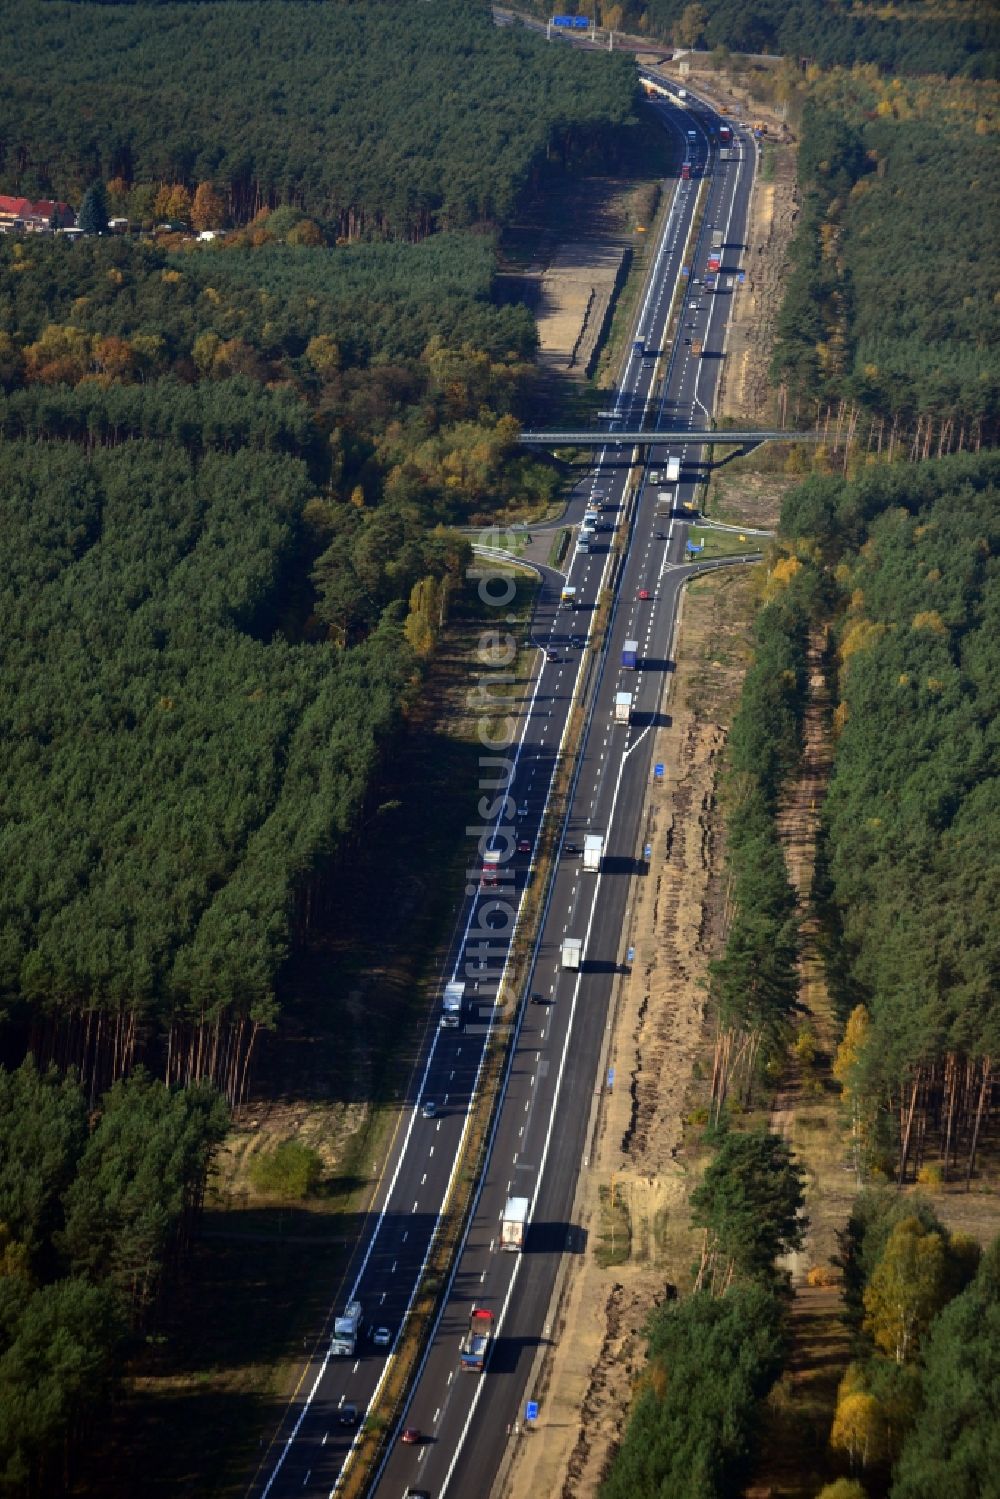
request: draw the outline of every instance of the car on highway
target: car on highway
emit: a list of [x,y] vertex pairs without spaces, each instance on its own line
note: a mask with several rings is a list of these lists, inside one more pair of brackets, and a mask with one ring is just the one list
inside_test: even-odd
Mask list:
[[518,854],[531,854],[533,845],[531,839],[520,839],[517,843],[517,850]]
[[638,599],[641,601],[648,601],[651,597],[650,590],[643,588],[638,591]]
[[352,1403],[345,1403],[338,1408],[338,1420],[340,1425],[347,1427],[352,1427],[357,1425],[359,1417],[357,1406]]
[[381,1326],[371,1328],[371,1339],[375,1347],[386,1348],[390,1346],[392,1341],[392,1337],[391,1330],[387,1327]]
[[565,842],[562,850],[565,855],[570,856],[579,855],[581,851],[578,844],[571,842]]
[[666,533],[658,530],[655,534],[655,539],[659,541],[663,541],[668,539]]
[[401,1442],[406,1445],[418,1445],[422,1443],[423,1439],[422,1432],[417,1428],[409,1427],[404,1429],[401,1435]]
[[585,643],[583,637],[576,635],[572,635],[570,642],[571,647],[582,648]]
[[547,662],[556,663],[559,661],[559,657],[556,651],[550,649],[545,652]]
[[431,1100],[425,1100],[422,1105],[422,1116],[426,1119],[432,1119],[436,1117],[437,1111],[436,1103]]

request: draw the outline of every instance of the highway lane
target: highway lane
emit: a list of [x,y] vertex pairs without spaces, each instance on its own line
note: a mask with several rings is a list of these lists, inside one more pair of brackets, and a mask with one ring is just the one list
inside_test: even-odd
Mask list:
[[[583,1250],[572,1224],[572,1206],[601,1052],[614,976],[627,957],[622,948],[630,877],[644,868],[640,821],[670,649],[679,588],[690,570],[683,565],[687,525],[681,512],[670,517],[665,541],[655,541],[655,489],[643,485],[636,509],[633,539],[622,573],[591,725],[581,754],[566,838],[579,844],[585,831],[607,832],[607,858],[599,876],[582,872],[576,860],[562,860],[553,884],[531,984],[549,1003],[522,1011],[505,1101],[477,1209],[446,1304],[404,1420],[428,1435],[422,1446],[393,1448],[376,1490],[379,1495],[401,1495],[412,1484],[438,1495],[485,1494],[505,1452],[508,1424],[522,1416],[527,1380],[538,1341],[548,1335],[544,1322],[560,1255]],[[725,297],[699,298],[695,287],[686,317],[702,335],[709,358],[696,361],[682,342],[661,356],[667,375],[658,410],[673,423],[682,413],[698,426],[712,406],[724,336]],[[739,160],[720,165],[711,179],[694,267],[700,278],[713,228],[721,228],[730,246],[744,241],[752,149],[744,141]],[[486,1377],[459,1372],[458,1343],[476,1303],[496,1311],[500,1331]],[[533,1197],[532,1222],[523,1256],[504,1256],[497,1251],[498,1220],[509,1191]],[[619,406],[646,399],[655,378],[651,361],[631,359]],[[559,946],[564,934],[584,937],[586,962],[579,976],[559,967]],[[649,304],[646,342],[662,335],[671,287],[659,284]],[[613,723],[613,696],[620,688],[635,691],[635,722],[627,727]],[[619,667],[624,639],[639,639],[642,661],[637,673]],[[735,274],[737,251],[728,250],[722,275]],[[682,453],[692,463],[699,454],[695,437]],[[681,503],[691,498],[690,478],[677,493]],[[666,456],[653,449],[649,463],[661,465]],[[640,602],[640,588],[654,595]],[[679,269],[669,261],[666,276]]]
[[[478,932],[485,901],[474,891],[459,919],[453,971],[468,971],[474,1007],[462,1032],[429,1032],[426,1061],[398,1149],[374,1205],[372,1230],[361,1238],[350,1279],[365,1307],[365,1329],[382,1324],[394,1331],[400,1326],[420,1275],[461,1142],[487,1036],[493,1025],[493,998],[509,932]],[[364,1411],[377,1391],[388,1357],[364,1336],[355,1359],[329,1359],[323,1352],[311,1368],[252,1493],[318,1493],[331,1491],[355,1432],[339,1423],[339,1415],[348,1401]],[[581,656],[565,646],[566,626],[549,579],[542,591],[535,623],[536,636],[552,645],[561,659],[541,665],[511,787],[521,809],[517,832],[533,838],[556,760]],[[581,1042],[566,1046],[574,1031],[557,1006],[531,1013],[520,1040],[539,1052],[536,1073],[522,1075],[519,1047],[511,1087],[530,1090],[506,1106],[503,1121],[514,1107],[527,1117],[511,1128],[513,1138],[521,1139],[537,1117],[532,1087],[545,1082],[556,1054],[574,1097],[582,1086],[587,1097],[593,1074],[593,1039],[586,1024],[575,1027]],[[697,183],[679,186],[644,315],[653,338],[665,311],[663,288],[675,281]],[[571,576],[583,602],[571,628],[590,618],[607,566],[607,552],[600,549],[574,560]],[[619,407],[634,418],[651,396],[655,362],[631,356]],[[622,524],[623,473],[612,468],[591,481],[590,490],[602,489],[615,518]],[[450,1303],[431,1354],[444,1339],[453,1376],[456,1342],[467,1315]],[[580,874],[567,890],[562,871],[552,890],[552,908],[568,897],[567,913],[576,917]],[[457,1284],[483,1288],[489,1267],[463,1260]],[[478,978],[467,949],[485,941],[489,956]],[[546,1253],[538,1215],[546,1200],[539,1196],[531,1244]],[[431,1093],[439,1108],[436,1119],[423,1119],[418,1104]],[[533,1163],[511,1151],[511,1171],[531,1171]],[[654,691],[659,674],[649,667],[638,689]],[[598,751],[592,801],[604,776],[603,751]],[[444,1420],[444,1405],[429,1410],[428,1430]],[[593,936],[601,944],[608,939],[600,917]],[[552,1180],[572,1180],[560,1166],[549,1174]],[[567,1222],[568,1201],[550,1221]],[[675,557],[682,528],[671,534]],[[664,613],[658,602],[649,613],[654,620]],[[577,774],[593,773],[585,758]],[[651,578],[648,544],[642,557]],[[500,1375],[500,1348],[492,1370]],[[626,801],[633,795],[625,782]]]
[[[470,1003],[465,1027],[458,1031],[439,1030],[432,1016],[406,1121],[386,1170],[336,1305],[331,1306],[327,1329],[250,1490],[251,1495],[326,1494],[333,1487],[356,1435],[356,1426],[341,1423],[345,1406],[353,1405],[362,1417],[378,1394],[392,1352],[375,1347],[369,1331],[378,1325],[397,1333],[415,1294],[461,1149],[487,1041],[494,1029],[494,1003],[511,937],[509,919],[493,892],[478,890],[478,860],[470,868],[470,889],[457,921],[452,960],[441,981],[459,973],[466,978]],[[565,642],[570,632],[552,578],[545,578],[536,611],[533,634],[558,656],[554,662],[542,658],[520,740],[510,747],[514,765],[509,791],[517,804],[517,836],[534,840],[556,766],[583,655]],[[610,564],[607,546],[574,557],[569,573],[581,603],[571,628],[585,635]],[[327,1341],[334,1314],[355,1294],[364,1306],[364,1331],[354,1358],[331,1358]],[[660,245],[650,287],[676,273],[679,250],[694,198],[678,193],[677,216]],[[585,500],[600,488],[611,523],[623,523],[626,473],[616,469],[581,489]],[[651,396],[652,367],[633,355],[625,378],[629,413],[640,417]],[[515,864],[515,878],[498,891],[516,905],[527,874],[522,862]],[[434,1119],[424,1119],[420,1105],[431,1096],[437,1108]]]

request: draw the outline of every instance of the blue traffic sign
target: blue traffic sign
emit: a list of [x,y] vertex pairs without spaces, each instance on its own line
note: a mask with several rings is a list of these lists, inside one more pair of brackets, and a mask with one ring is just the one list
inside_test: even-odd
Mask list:
[[690,266],[681,266],[681,273],[682,277],[686,277],[690,275]]
[[587,29],[590,25],[589,17],[576,15],[558,15],[552,17],[552,24],[556,26],[565,27],[576,29]]
[[614,1067],[609,1067],[607,1075],[607,1085],[609,1091],[613,1091],[615,1076],[615,1071]]
[[539,1403],[535,1401],[527,1401],[525,1409],[525,1418],[528,1422],[537,1420],[539,1412]]
[[654,779],[658,781],[662,780],[664,777],[664,772],[665,768],[663,763],[657,763],[654,767]]

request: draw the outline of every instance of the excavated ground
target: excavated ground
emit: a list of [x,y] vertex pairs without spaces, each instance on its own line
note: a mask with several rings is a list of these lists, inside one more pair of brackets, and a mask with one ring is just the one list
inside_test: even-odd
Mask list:
[[[502,1492],[511,1499],[532,1499],[540,1492],[578,1497],[595,1493],[620,1432],[645,1352],[642,1331],[648,1311],[663,1297],[668,1282],[681,1282],[696,1250],[688,1226],[682,1140],[687,1092],[703,1046],[707,968],[722,929],[721,822],[716,805],[716,785],[729,721],[746,664],[753,583],[749,570],[694,582],[686,593],[665,726],[658,731],[654,757],[668,767],[664,784],[650,789],[645,841],[654,849],[647,877],[636,881],[627,919],[635,954],[631,973],[619,980],[609,1061],[615,1071],[615,1087],[604,1095],[593,1151],[583,1171],[573,1220],[586,1232],[587,1251],[568,1272],[553,1321],[551,1355],[541,1366],[533,1392],[542,1404],[538,1428],[512,1438],[511,1465],[502,1476]],[[614,1242],[608,1200],[616,1202]]]

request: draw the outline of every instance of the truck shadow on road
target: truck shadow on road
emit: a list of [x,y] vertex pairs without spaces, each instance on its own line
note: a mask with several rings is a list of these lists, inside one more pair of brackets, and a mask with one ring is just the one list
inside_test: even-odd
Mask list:
[[633,726],[640,729],[648,727],[669,727],[673,722],[671,714],[655,711],[653,712],[633,712],[632,717]]
[[[602,873],[609,875],[623,875],[629,877],[637,876],[644,877],[648,871],[646,861],[636,856],[612,856],[606,855],[603,860],[602,867]],[[595,967],[592,971],[598,971]]]
[[522,1254],[582,1254],[586,1252],[588,1237],[587,1230],[578,1225],[561,1220],[532,1220],[528,1227]]

